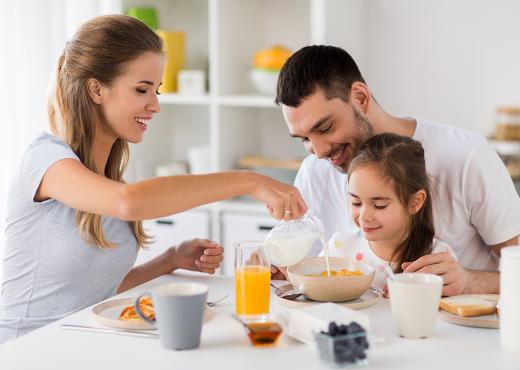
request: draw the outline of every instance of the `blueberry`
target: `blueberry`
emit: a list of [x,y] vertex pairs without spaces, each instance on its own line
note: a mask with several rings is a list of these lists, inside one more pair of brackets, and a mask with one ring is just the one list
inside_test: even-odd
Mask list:
[[352,322],[349,326],[349,333],[352,333],[365,332],[365,329],[360,325],[356,322]]
[[368,344],[366,337],[366,336],[363,335],[356,338],[355,339],[356,344],[362,347],[366,347],[364,346]]
[[357,348],[358,346],[357,342],[356,341],[357,338],[347,338],[346,340],[345,338],[346,344],[347,346],[351,348]]
[[355,362],[356,358],[353,354],[349,353],[345,353],[347,354],[342,354],[338,356],[335,356],[335,362],[340,363],[348,362],[350,363]]
[[338,330],[337,324],[334,322],[330,322],[329,325],[329,333],[331,336],[335,336],[336,332],[337,334],[337,328]]
[[348,330],[346,325],[340,325],[338,329],[338,334],[343,335],[347,334],[347,330]]

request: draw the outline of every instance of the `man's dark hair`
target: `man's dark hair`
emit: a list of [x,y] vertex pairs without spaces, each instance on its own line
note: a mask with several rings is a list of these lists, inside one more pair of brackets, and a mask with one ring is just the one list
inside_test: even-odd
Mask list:
[[352,83],[357,82],[365,82],[353,58],[344,50],[336,46],[315,45],[304,47],[292,55],[283,66],[277,82],[277,91],[275,103],[297,108],[304,99],[312,94],[319,88],[323,90],[327,99],[340,98],[347,103]]

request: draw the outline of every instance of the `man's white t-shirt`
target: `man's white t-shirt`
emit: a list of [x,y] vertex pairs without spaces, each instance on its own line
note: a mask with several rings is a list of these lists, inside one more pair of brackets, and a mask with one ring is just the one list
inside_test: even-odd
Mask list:
[[[497,270],[498,261],[489,246],[506,241],[520,234],[520,200],[505,166],[495,151],[483,137],[462,129],[416,118],[417,124],[413,138],[422,143],[425,151],[426,168],[430,179],[436,237],[452,247],[462,265],[467,268],[486,270]],[[327,240],[335,233],[341,231],[358,232],[348,210],[347,176],[334,168],[326,159],[318,159],[313,154],[304,160],[295,181],[311,212],[323,222]],[[316,245],[310,253],[316,255],[320,253],[320,246]]]
[[[329,248],[329,256],[334,257],[343,257],[362,262],[374,268],[375,274],[371,286],[377,289],[383,289],[386,285],[386,281],[388,276],[384,266],[390,263],[376,255],[370,246],[368,240],[363,235],[361,230],[354,234],[348,231],[335,233],[330,240],[328,244]],[[457,259],[456,255],[450,247],[445,243],[439,240],[435,239],[432,245],[432,253],[448,252],[452,256]],[[396,263],[391,264],[392,269],[397,268]]]

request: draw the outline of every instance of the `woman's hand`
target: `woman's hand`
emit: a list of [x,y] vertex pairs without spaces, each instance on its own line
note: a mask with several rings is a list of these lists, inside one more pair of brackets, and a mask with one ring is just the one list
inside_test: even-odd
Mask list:
[[259,175],[258,180],[251,195],[257,199],[265,203],[272,216],[277,219],[285,219],[289,220],[298,218],[304,215],[308,209],[306,204],[297,188],[291,185],[285,184],[266,176]]
[[170,251],[173,270],[178,268],[187,270],[204,272],[210,274],[214,274],[223,260],[223,256],[224,248],[215,242],[205,239],[192,239],[194,240],[185,241],[177,246],[171,248]]

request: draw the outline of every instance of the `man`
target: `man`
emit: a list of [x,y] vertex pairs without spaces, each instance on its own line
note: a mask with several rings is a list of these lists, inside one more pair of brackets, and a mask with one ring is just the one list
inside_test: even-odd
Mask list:
[[402,118],[393,116],[383,110],[375,100],[352,57],[342,49],[330,46],[309,46],[303,48],[290,57],[282,69],[278,81],[276,103],[280,105],[291,135],[300,139],[311,155],[304,160],[295,182],[313,214],[322,220],[327,238],[338,231],[355,229],[347,208],[347,170],[350,162],[361,145],[373,135],[385,132],[391,132],[412,137],[424,146],[427,169],[431,182],[434,219],[437,237],[451,246],[457,254],[458,262],[447,253],[430,254],[402,265],[405,272],[428,272],[442,276],[444,280],[443,296],[467,293],[497,293],[499,289],[498,259],[501,247],[517,244],[520,231],[520,201],[507,170],[496,153],[482,137],[461,129],[412,117]]

